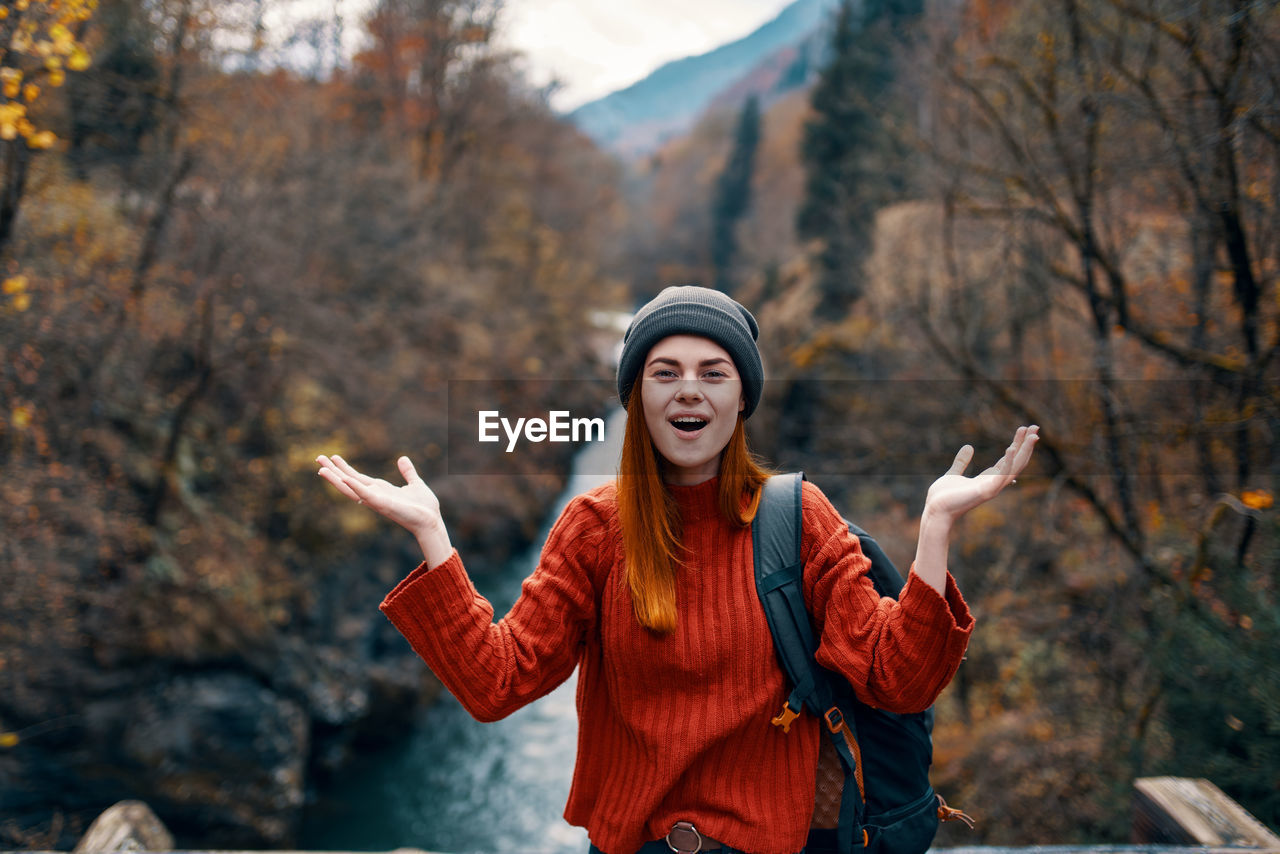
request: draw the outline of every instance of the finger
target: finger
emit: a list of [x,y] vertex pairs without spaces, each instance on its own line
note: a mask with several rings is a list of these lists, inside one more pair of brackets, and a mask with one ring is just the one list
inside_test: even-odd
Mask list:
[[1033,425],[1027,429],[1011,465],[1011,474],[1015,476],[1025,469],[1032,455],[1038,440],[1038,426]]
[[335,455],[331,459],[336,465],[347,477],[365,485],[371,484],[374,479],[361,473],[348,464],[342,457]]
[[423,483],[411,461],[407,456],[401,456],[397,462],[402,476],[408,484]]
[[345,479],[347,476],[343,471],[331,458],[325,455],[321,455],[317,457],[316,462],[320,464],[322,468],[329,471],[339,479]]
[[1029,427],[1023,426],[1017,430],[1014,440],[999,461],[984,473],[997,476],[1000,489],[1012,482],[1028,463],[1037,439],[1038,426],[1033,425]]
[[358,480],[348,478],[345,482],[354,495],[358,503],[372,506],[375,492],[371,484],[367,484]]
[[323,455],[317,458],[317,460],[321,467],[318,473],[323,476],[326,472],[331,476],[327,478],[332,484],[341,488],[341,484],[347,479],[347,475],[342,472],[331,459]]
[[974,448],[970,445],[966,443],[958,452],[950,468],[947,473],[949,475],[957,475],[963,473],[971,461],[974,453]]
[[1012,469],[1013,463],[1021,447],[1025,440],[1026,432],[1026,427],[1019,427],[1015,434],[1013,441],[1006,449],[1002,456],[993,467],[1001,474],[1005,475],[1009,475]]
[[318,474],[344,495],[354,501],[361,501],[361,496],[357,494],[342,474],[331,468],[326,467],[319,470]]

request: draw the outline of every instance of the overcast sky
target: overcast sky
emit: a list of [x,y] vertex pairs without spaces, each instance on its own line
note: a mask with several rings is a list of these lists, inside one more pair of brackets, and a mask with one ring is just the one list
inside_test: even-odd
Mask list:
[[[702,53],[748,34],[789,5],[792,0],[505,0],[500,19],[500,42],[527,55],[526,72],[533,85],[543,86],[556,76],[564,85],[551,101],[556,108],[565,111],[638,81],[667,61]],[[377,0],[276,0],[267,6],[268,31],[291,33],[304,21],[332,21],[337,13],[345,22],[343,44],[348,55],[358,49],[361,17]],[[284,49],[299,67],[311,70],[316,55],[298,47]]]
[[748,34],[790,4],[791,0],[507,0],[502,17],[503,42],[527,54],[529,79],[540,86],[557,76],[565,85],[552,101],[555,107],[564,111],[637,81],[666,61],[701,53]]

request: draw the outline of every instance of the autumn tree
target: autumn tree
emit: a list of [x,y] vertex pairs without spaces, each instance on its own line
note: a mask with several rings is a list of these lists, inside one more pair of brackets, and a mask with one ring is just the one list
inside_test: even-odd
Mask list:
[[[1277,407],[1274,357],[1280,338],[1274,304],[1277,236],[1275,219],[1277,133],[1266,105],[1277,97],[1273,68],[1280,22],[1270,7],[1230,2],[1205,4],[1191,17],[1179,3],[1067,0],[1044,7],[1026,3],[976,4],[936,18],[932,57],[919,56],[917,85],[931,94],[917,140],[932,151],[935,207],[900,212],[899,223],[938,251],[904,270],[905,244],[882,248],[896,286],[877,299],[896,327],[920,336],[935,359],[971,390],[954,419],[976,405],[1045,427],[1038,455],[1051,482],[1073,498],[1060,512],[1087,514],[1088,523],[1060,518],[1058,530],[1096,530],[1123,559],[1087,538],[1070,541],[1020,577],[1057,592],[1064,629],[1053,634],[1070,655],[1039,648],[1018,673],[1036,688],[1017,698],[1028,743],[1035,727],[1052,721],[1052,746],[1074,743],[1076,751],[1055,753],[1056,784],[1080,803],[1076,827],[1089,823],[1097,835],[1119,835],[1125,818],[1106,808],[1135,775],[1195,755],[1220,759],[1234,719],[1262,721],[1244,753],[1251,768],[1273,753],[1277,731],[1264,712],[1267,696],[1242,684],[1213,724],[1181,718],[1191,702],[1178,672],[1223,673],[1228,638],[1240,637],[1229,655],[1256,656],[1255,636],[1271,637],[1275,605],[1274,542],[1260,534],[1275,482]],[[1014,793],[1021,770],[968,766],[979,785]],[[978,669],[1016,651],[986,638],[970,654]],[[1166,660],[1149,655],[1152,636],[1176,646],[1183,630],[1198,640]],[[1239,783],[1231,792],[1265,815],[1274,815],[1274,802]],[[1052,612],[1021,601],[1020,623],[1052,624]],[[1247,606],[1240,585],[1254,592]]]
[[[786,403],[776,426],[762,407],[763,449],[786,467],[802,468],[895,554],[910,557],[910,539],[895,553],[892,538],[918,512],[922,479],[944,469],[962,441],[978,447],[975,461],[999,454],[1008,424],[1037,422],[1043,428],[1035,464],[1044,476],[1017,485],[1018,500],[967,519],[957,536],[951,566],[981,617],[961,672],[939,707],[935,783],[949,798],[1000,819],[977,829],[990,845],[1124,840],[1131,779],[1143,773],[1206,774],[1266,820],[1274,821],[1276,804],[1268,770],[1280,742],[1270,689],[1274,669],[1263,649],[1277,643],[1276,10],[1265,3],[1201,3],[1193,16],[1178,2],[979,2],[931,7],[926,38],[897,63],[892,92],[914,93],[916,113],[897,127],[902,141],[927,155],[913,172],[912,201],[876,207],[864,296],[852,313],[834,321],[822,312],[818,271],[794,270],[764,318],[775,395]],[[944,828],[940,845],[973,844]],[[1063,804],[1062,820],[1043,812],[1045,803]]]
[[354,58],[354,65],[366,74],[378,109],[385,113],[393,127],[412,143],[420,175],[430,181],[444,178],[472,138],[467,131],[468,120],[480,107],[468,88],[482,79],[494,60],[486,48],[493,35],[501,0],[379,0],[369,15],[366,25],[374,45]]
[[[89,44],[111,54],[113,33],[135,32],[150,56],[126,87],[148,93],[152,119],[86,140],[74,154],[87,181],[57,147],[40,157],[8,250],[21,268],[0,297],[0,528],[0,604],[11,617],[0,628],[0,759],[19,792],[57,792],[4,812],[0,840],[18,847],[70,847],[83,824],[123,792],[145,799],[191,843],[222,839],[228,848],[289,844],[305,782],[297,769],[335,767],[372,707],[324,701],[328,685],[351,697],[376,697],[372,679],[394,688],[407,711],[423,687],[376,616],[376,602],[413,561],[407,546],[313,485],[315,454],[339,450],[374,471],[407,451],[450,507],[452,532],[482,570],[525,547],[560,485],[566,449],[543,446],[515,466],[521,474],[480,490],[456,473],[474,462],[463,449],[446,456],[451,383],[494,377],[512,407],[598,409],[600,384],[549,381],[603,376],[598,344],[582,334],[591,308],[617,306],[621,290],[600,272],[598,259],[617,213],[616,167],[560,119],[483,40],[462,44],[442,71],[443,89],[428,97],[412,72],[398,90],[422,103],[440,98],[441,147],[418,147],[425,125],[402,122],[365,61],[323,79],[241,62],[214,4],[177,0],[146,4],[147,14],[84,34]],[[220,767],[157,767],[146,716],[121,714],[176,684],[198,684],[214,671],[266,700],[254,724],[275,726],[293,763],[283,769],[250,760],[238,776]],[[103,84],[55,105],[91,125],[116,90]],[[135,148],[128,170],[92,153]],[[213,792],[196,780],[233,779]]]
[[0,5],[0,251],[8,246],[25,192],[32,151],[51,148],[57,138],[55,132],[42,122],[36,111],[43,91],[63,86],[68,71],[78,72],[87,69],[91,60],[78,36],[96,7],[96,0],[11,0]]
[[714,286],[720,290],[730,294],[734,291],[733,270],[738,252],[738,242],[735,230],[750,208],[752,197],[752,181],[755,169],[756,153],[760,138],[760,115],[758,97],[752,96],[747,99],[739,114],[730,155],[716,182],[711,214],[711,260],[714,271]]

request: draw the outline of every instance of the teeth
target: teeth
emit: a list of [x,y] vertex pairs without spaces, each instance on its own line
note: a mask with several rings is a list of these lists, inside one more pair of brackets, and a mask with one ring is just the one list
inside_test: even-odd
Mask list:
[[694,416],[680,416],[669,420],[677,429],[683,432],[690,433],[698,431],[704,428],[708,422],[704,419]]

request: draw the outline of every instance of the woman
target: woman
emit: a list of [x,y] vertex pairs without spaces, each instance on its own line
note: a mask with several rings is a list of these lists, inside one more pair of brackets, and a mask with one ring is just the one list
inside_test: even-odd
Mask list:
[[[748,455],[743,425],[760,400],[763,382],[755,319],[743,306],[714,290],[670,287],[638,312],[625,335],[617,386],[628,415],[619,479],[573,499],[550,532],[539,563],[509,614],[495,625],[492,607],[475,590],[449,541],[437,499],[404,456],[398,462],[405,486],[363,476],[338,457],[319,457],[320,475],[340,491],[413,532],[425,561],[389,593],[381,608],[468,711],[481,721],[500,718],[557,687],[578,666],[578,754],[565,819],[588,830],[593,850],[617,854],[661,852],[692,823],[698,832],[693,845],[672,844],[669,849],[788,854],[804,848],[812,810],[821,724],[807,714],[786,734],[768,722],[788,695],[753,580],[750,526],[767,473]],[[928,707],[959,667],[974,620],[945,566],[951,525],[965,512],[997,495],[1026,466],[1038,436],[1035,426],[1020,428],[1001,461],[975,478],[961,476],[973,453],[967,444],[927,494],[915,561],[898,602],[875,595],[859,543],[817,487],[803,484],[804,594],[819,638],[818,662],[847,676],[862,701],[899,713]]]

